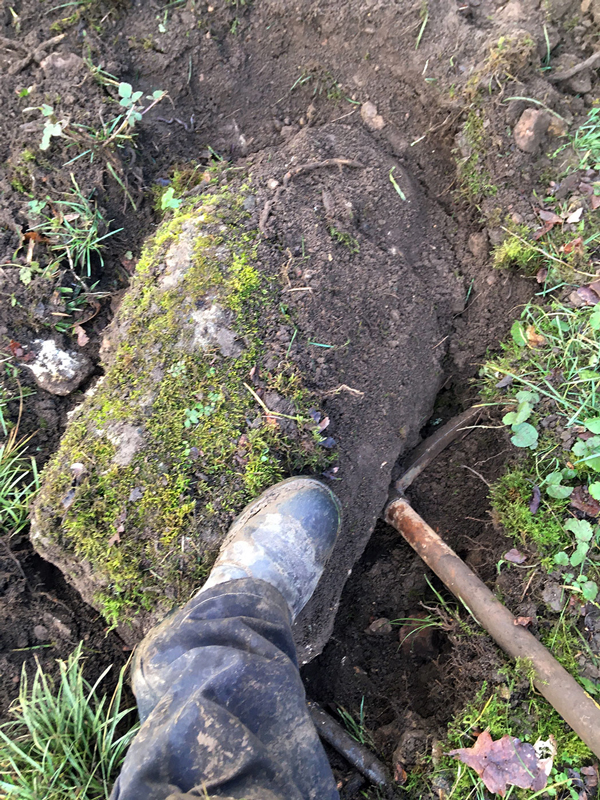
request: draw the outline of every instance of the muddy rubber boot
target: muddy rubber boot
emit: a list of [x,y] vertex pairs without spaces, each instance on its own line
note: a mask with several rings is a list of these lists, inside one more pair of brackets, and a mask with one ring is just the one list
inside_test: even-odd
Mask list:
[[331,490],[318,480],[306,477],[295,477],[274,485],[247,506],[233,523],[207,580],[200,592],[224,582],[244,578],[253,578],[266,581],[279,590],[288,603],[293,619],[307,603],[314,591],[334,546],[341,525],[341,506]]

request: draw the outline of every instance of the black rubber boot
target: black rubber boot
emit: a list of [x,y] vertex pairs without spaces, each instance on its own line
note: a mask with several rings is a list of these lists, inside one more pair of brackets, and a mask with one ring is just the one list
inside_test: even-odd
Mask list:
[[331,490],[318,480],[306,477],[295,477],[272,486],[245,508],[232,525],[206,583],[200,592],[224,582],[244,578],[253,578],[266,581],[279,590],[286,600],[294,619],[312,595],[334,546],[341,525],[341,510],[339,502]]

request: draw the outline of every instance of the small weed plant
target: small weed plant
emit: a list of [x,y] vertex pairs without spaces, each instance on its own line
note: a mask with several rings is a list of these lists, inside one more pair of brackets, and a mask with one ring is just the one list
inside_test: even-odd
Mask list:
[[0,787],[4,797],[32,800],[107,800],[129,744],[137,731],[133,709],[121,708],[125,669],[120,672],[114,692],[109,699],[98,690],[112,668],[106,669],[92,686],[85,678],[82,643],[66,661],[58,661],[59,675],[56,681],[38,665],[31,683],[23,668],[18,701],[12,710],[12,720],[0,727]]
[[[563,579],[568,589],[585,601],[594,601],[598,593],[598,572],[595,561],[600,541],[598,527],[585,520],[566,516],[568,503],[574,492],[590,496],[594,500],[600,499],[600,396],[596,390],[600,373],[600,312],[591,308],[570,308],[556,300],[545,306],[528,304],[511,328],[511,340],[505,347],[503,357],[485,366],[484,374],[510,391],[507,411],[502,418],[503,424],[510,426],[512,445],[532,452],[529,494],[536,488],[540,499],[533,511],[525,507],[521,515],[544,518],[545,507],[560,515],[562,534],[557,536],[554,524],[549,526],[546,541],[535,542],[550,556],[552,568],[563,570]],[[503,496],[500,512],[506,514],[506,495],[496,489],[496,497]],[[516,517],[514,510],[510,516],[514,525]],[[526,505],[522,495],[518,503]]]
[[174,191],[173,187],[168,187],[165,191],[161,197],[160,206],[161,204],[161,210],[165,211],[168,210],[174,210],[178,209],[181,205],[181,199],[175,198],[174,195]]
[[78,123],[72,123],[67,119],[61,118],[53,106],[45,103],[40,106],[24,108],[23,113],[39,111],[45,120],[42,130],[42,136],[39,147],[43,151],[49,150],[54,139],[65,139],[69,147],[76,145],[86,148],[66,164],[88,155],[92,161],[99,145],[101,149],[113,144],[119,146],[132,141],[135,135],[134,129],[147,113],[167,96],[166,92],[159,89],[144,98],[142,91],[134,90],[132,84],[117,81],[113,76],[94,66],[89,58],[85,61],[92,74],[99,82],[117,92],[117,97],[113,98],[122,111],[105,122],[102,118],[100,128]]

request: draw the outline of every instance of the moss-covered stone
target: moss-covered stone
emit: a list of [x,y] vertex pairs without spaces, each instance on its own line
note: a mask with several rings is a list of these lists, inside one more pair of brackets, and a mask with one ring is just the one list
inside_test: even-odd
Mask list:
[[276,375],[260,370],[263,400],[256,394],[252,379],[261,363],[265,325],[279,315],[277,285],[256,268],[256,234],[244,225],[243,196],[216,187],[166,221],[143,251],[133,283],[104,342],[105,374],[74,414],[60,448],[43,472],[41,490],[33,514],[33,540],[38,550],[64,570],[87,600],[100,610],[111,624],[129,623],[143,630],[200,586],[233,517],[256,493],[291,471],[317,467],[324,460],[311,417],[305,415],[308,398],[291,366]]

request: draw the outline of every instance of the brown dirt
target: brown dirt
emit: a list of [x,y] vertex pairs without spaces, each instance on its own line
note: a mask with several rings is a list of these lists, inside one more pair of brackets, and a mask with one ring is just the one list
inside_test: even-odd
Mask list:
[[[386,125],[369,133],[386,159],[394,159],[419,186],[431,209],[443,208],[446,250],[437,257],[456,261],[468,301],[456,307],[451,332],[442,344],[442,389],[428,429],[467,406],[476,391],[469,386],[488,348],[497,346],[517,308],[535,291],[531,281],[491,270],[488,246],[498,241],[505,212],[517,222],[532,219],[531,190],[542,173],[555,165],[543,154],[533,157],[516,150],[511,131],[523,105],[510,96],[534,96],[569,119],[582,114],[595,95],[552,86],[537,69],[545,55],[544,19],[557,54],[589,55],[594,36],[588,18],[578,19],[579,2],[553,2],[549,20],[537,4],[430,0],[428,21],[418,51],[414,46],[421,23],[421,2],[327,2],[267,0],[174,4],[101,0],[76,8],[74,19],[60,23],[73,8],[53,10],[34,0],[17,0],[0,6],[0,99],[0,294],[0,347],[14,365],[14,352],[44,332],[72,345],[72,337],[54,331],[55,314],[65,312],[55,289],[76,286],[73,275],[63,270],[52,285],[38,277],[26,288],[10,263],[24,233],[36,222],[27,206],[32,197],[58,199],[71,185],[71,172],[85,194],[93,193],[106,218],[123,231],[107,240],[104,271],[96,270],[97,290],[108,293],[86,329],[91,341],[84,349],[96,362],[103,332],[128,281],[131,259],[158,221],[152,191],[170,179],[176,166],[209,163],[211,149],[232,162],[252,154],[259,161],[269,158],[266,148],[301,145],[306,127],[325,142],[333,123],[344,128],[349,141],[363,125],[358,104],[372,100]],[[363,633],[373,618],[409,616],[431,597],[420,564],[388,528],[380,526],[348,582],[333,635],[323,654],[303,670],[311,696],[355,711],[364,695],[370,728],[379,729],[385,753],[391,754],[409,714],[418,752],[484,678],[492,678],[498,658],[485,640],[460,653],[448,636],[440,636],[422,656],[398,649],[397,637]],[[48,664],[86,636],[96,669],[126,659],[123,645],[52,568],[33,555],[26,539],[5,540],[0,557],[1,662],[5,677],[0,696],[2,714],[15,696],[20,665],[32,668],[36,654]],[[462,465],[470,466],[490,481],[497,477],[510,452],[496,431],[477,431],[446,453],[410,490],[416,508],[489,583],[495,581],[495,565],[506,546],[488,518],[487,485]],[[159,87],[171,96],[142,119],[137,144],[63,165],[76,154],[67,141],[55,141],[47,153],[40,153],[41,116],[23,109],[52,103],[59,117],[94,127],[114,113],[114,90],[93,80],[83,58],[147,93]],[[455,159],[469,156],[460,134],[469,103],[485,123],[486,149],[482,162],[498,192],[469,205],[458,197]],[[35,434],[33,449],[40,466],[55,449],[69,412],[82,397],[79,393],[61,399],[39,390],[25,402],[21,431]],[[285,234],[328,190],[339,210],[346,197],[336,194],[335,175],[325,185],[306,176],[294,186],[295,202],[273,211],[273,230],[282,249],[301,255],[302,242]],[[359,235],[379,246],[394,244],[394,215],[386,199],[365,195]],[[43,67],[34,60],[13,76],[7,68],[60,30],[66,35],[51,52],[76,55],[71,69]],[[534,47],[515,47],[505,62],[489,64],[490,48],[504,35],[520,42],[526,32]],[[139,208],[134,214],[107,167],[107,157]],[[381,305],[368,310],[377,326],[391,313],[390,299],[382,296]],[[328,388],[326,358],[312,367],[316,388]],[[345,415],[343,397],[328,406],[333,418]],[[380,428],[365,407],[363,424],[372,427],[375,442]],[[373,280],[383,281],[394,295],[393,276],[379,276],[373,268]],[[434,281],[436,255],[428,252],[428,280]],[[22,386],[33,387],[28,369],[18,370]],[[34,252],[42,267],[49,257],[40,243]],[[450,290],[432,285],[431,297],[449,297]],[[336,331],[339,323],[333,317],[319,332]],[[5,45],[6,38],[22,44],[18,52]],[[6,414],[16,420],[18,406],[11,403]],[[426,225],[425,209],[411,224]],[[354,286],[355,303],[361,303],[361,286]],[[478,83],[487,88],[472,104]],[[36,154],[32,162],[23,153],[28,147]],[[390,388],[403,376],[390,374]],[[424,253],[406,253],[417,263]],[[407,385],[401,402],[411,402]],[[348,351],[348,359],[369,356]]]

